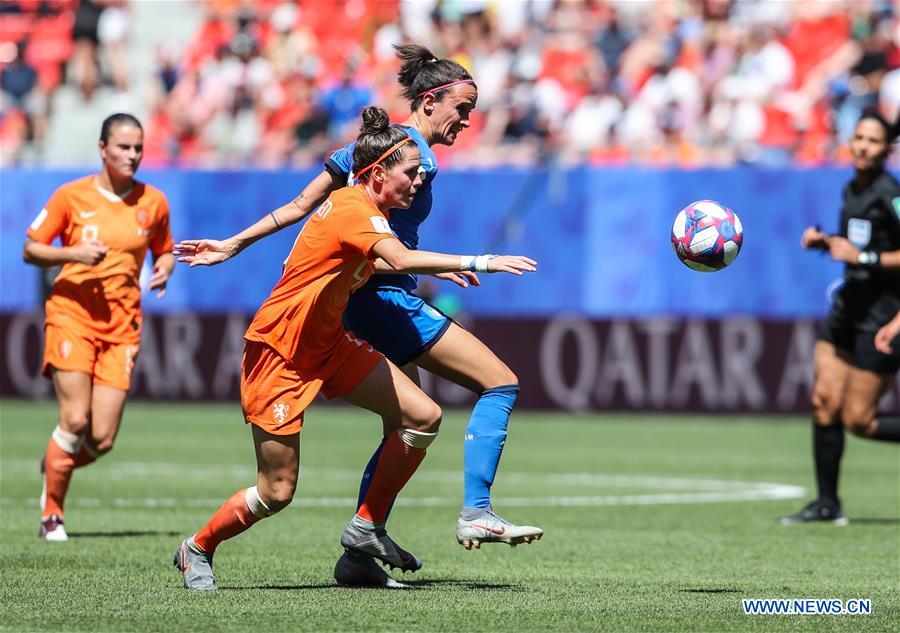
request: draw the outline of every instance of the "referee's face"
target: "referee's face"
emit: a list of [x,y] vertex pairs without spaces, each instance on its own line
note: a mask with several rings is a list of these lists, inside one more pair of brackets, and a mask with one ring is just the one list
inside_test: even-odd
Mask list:
[[850,150],[853,160],[854,168],[859,171],[867,171],[881,166],[886,159],[888,148],[885,129],[879,122],[873,119],[862,119],[857,125],[853,136],[850,141]]

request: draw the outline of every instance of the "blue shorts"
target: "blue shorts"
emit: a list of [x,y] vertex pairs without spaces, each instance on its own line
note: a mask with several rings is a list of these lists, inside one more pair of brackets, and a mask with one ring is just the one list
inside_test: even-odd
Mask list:
[[439,310],[417,296],[403,290],[382,288],[372,289],[364,287],[352,294],[343,317],[344,327],[372,345],[395,364],[401,366],[409,363],[436,343],[451,325],[452,320]]

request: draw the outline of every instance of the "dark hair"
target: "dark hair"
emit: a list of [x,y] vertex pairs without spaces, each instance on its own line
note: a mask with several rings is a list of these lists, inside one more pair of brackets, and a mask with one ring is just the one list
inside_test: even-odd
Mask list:
[[[353,153],[354,167],[355,173],[370,166],[381,157],[383,153],[391,147],[406,138],[409,142],[413,142],[409,134],[399,127],[389,125],[389,114],[384,109],[374,106],[368,106],[362,110],[362,123]],[[378,163],[386,168],[398,163],[402,155],[403,145],[386,157]],[[371,175],[371,171],[364,173],[362,178],[366,179]]]
[[900,119],[892,125],[880,114],[874,110],[867,110],[862,113],[857,122],[857,125],[864,120],[873,120],[879,123],[884,128],[886,136],[886,143],[890,147],[900,134]]
[[[421,93],[459,80],[472,80],[472,76],[463,66],[449,59],[439,59],[429,50],[422,46],[414,44],[394,45],[396,55],[403,63],[398,74],[398,81],[403,88],[402,96],[410,100],[411,111],[415,111],[422,102],[423,97]],[[439,92],[435,94],[439,102],[443,97],[443,93]]]
[[132,125],[143,131],[142,125],[138,119],[131,114],[123,113],[115,113],[106,118],[103,122],[101,129],[100,141],[107,143],[113,127],[120,125]]

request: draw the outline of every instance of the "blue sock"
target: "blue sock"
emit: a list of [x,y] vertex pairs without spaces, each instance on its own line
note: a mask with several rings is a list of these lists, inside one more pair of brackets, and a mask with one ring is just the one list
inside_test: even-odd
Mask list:
[[508,421],[519,391],[519,385],[508,385],[489,389],[484,391],[473,409],[465,434],[464,457],[464,508],[486,508],[490,506],[490,489],[493,483],[507,434]]
[[360,484],[357,509],[361,506],[373,479],[376,467],[383,447],[388,437],[383,437],[379,445],[373,454],[364,470]]

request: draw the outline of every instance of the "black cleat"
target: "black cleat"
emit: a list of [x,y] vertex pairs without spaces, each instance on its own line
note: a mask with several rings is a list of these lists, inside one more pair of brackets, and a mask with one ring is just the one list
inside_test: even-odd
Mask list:
[[779,517],[778,522],[782,525],[792,525],[810,523],[829,523],[838,526],[844,526],[848,524],[849,520],[838,505],[825,503],[819,500],[815,500],[795,514]]

